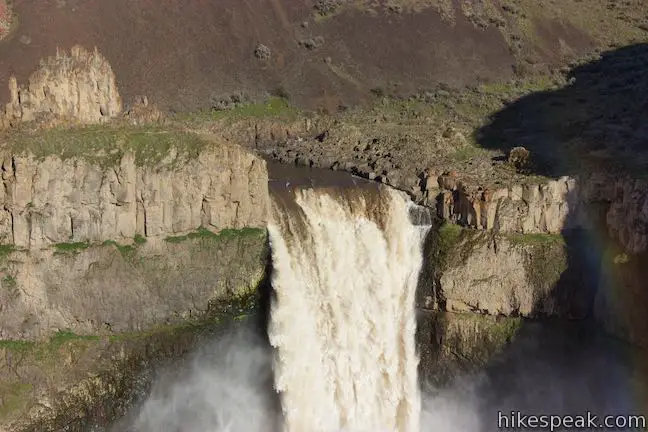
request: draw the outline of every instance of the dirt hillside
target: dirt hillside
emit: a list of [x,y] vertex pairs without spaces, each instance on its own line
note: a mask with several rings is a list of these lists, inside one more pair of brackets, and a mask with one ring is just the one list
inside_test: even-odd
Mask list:
[[[515,73],[536,71],[599,46],[636,40],[647,34],[640,26],[645,25],[640,0],[632,0],[619,3],[600,0],[587,1],[587,6],[577,0],[523,2],[516,0],[488,0],[458,3],[447,0],[392,0],[379,6],[369,1],[223,0],[217,1],[143,0],[136,2],[125,0],[58,0],[54,1],[14,0],[10,3],[17,18],[15,28],[0,44],[0,102],[6,102],[9,95],[5,84],[12,73],[23,83],[36,68],[40,59],[53,55],[58,47],[67,49],[76,44],[98,48],[112,65],[126,103],[142,93],[164,108],[180,110],[208,107],[214,101],[244,89],[251,97],[267,92],[288,95],[295,104],[308,108],[325,107],[333,109],[365,100],[377,92],[410,93],[438,82],[459,86],[476,82],[509,78]],[[0,2],[0,21],[4,7]]]

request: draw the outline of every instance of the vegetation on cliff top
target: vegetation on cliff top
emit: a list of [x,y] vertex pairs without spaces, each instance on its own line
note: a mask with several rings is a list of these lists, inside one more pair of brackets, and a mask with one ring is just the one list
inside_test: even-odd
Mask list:
[[517,233],[511,233],[506,236],[509,241],[513,244],[522,246],[527,245],[531,246],[552,245],[564,245],[565,241],[563,236],[558,234],[536,233],[523,234]]
[[143,166],[159,164],[169,157],[172,149],[176,150],[178,154],[176,158],[168,163],[172,165],[180,158],[196,157],[202,149],[208,145],[208,141],[193,133],[176,128],[155,125],[135,126],[116,123],[69,127],[63,126],[33,130],[22,129],[6,131],[0,135],[0,150],[13,154],[32,153],[37,159],[43,159],[49,156],[56,156],[63,159],[80,158],[103,167],[118,165],[121,158],[125,153],[133,153],[137,166]]
[[186,125],[194,127],[212,123],[222,123],[226,125],[239,121],[253,119],[259,120],[264,119],[273,119],[279,121],[292,121],[305,113],[292,106],[286,98],[277,96],[273,96],[262,102],[243,101],[224,108],[212,109],[195,112],[179,113],[171,117],[172,121],[180,125]]
[[189,239],[227,240],[239,237],[256,236],[266,235],[264,229],[246,227],[241,229],[224,229],[215,233],[206,228],[202,227],[199,229],[185,235],[168,237],[164,240],[170,243],[179,243]]

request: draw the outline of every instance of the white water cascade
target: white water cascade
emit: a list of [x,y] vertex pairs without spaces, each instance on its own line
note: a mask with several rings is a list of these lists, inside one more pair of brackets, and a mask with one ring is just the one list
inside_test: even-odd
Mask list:
[[382,187],[377,190],[343,190],[311,189],[296,190],[290,200],[273,199],[272,223],[269,227],[273,264],[273,286],[276,297],[271,308],[270,342],[276,349],[274,364],[275,386],[280,393],[284,419],[284,432],[384,431],[419,432],[421,398],[417,376],[418,359],[415,346],[415,292],[422,259],[421,246],[423,228],[412,224],[409,218],[410,200],[399,192]]

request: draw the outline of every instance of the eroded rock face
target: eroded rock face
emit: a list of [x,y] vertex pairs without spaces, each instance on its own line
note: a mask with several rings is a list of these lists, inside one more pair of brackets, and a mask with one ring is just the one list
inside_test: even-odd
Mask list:
[[[31,249],[66,242],[102,242],[108,240],[130,242],[134,236],[157,237],[189,232],[202,226],[215,231],[225,228],[265,227],[268,199],[266,166],[264,161],[235,146],[225,146],[215,149],[207,150],[176,168],[161,164],[154,166],[138,166],[132,153],[124,155],[117,166],[103,167],[78,159],[63,160],[54,155],[40,161],[31,155],[7,157],[2,164],[2,180],[4,187],[0,189],[0,201],[4,208],[0,213],[0,243]],[[172,151],[168,158],[175,158]]]
[[440,185],[437,201],[440,215],[445,219],[474,228],[506,233],[542,233],[557,234],[579,226],[587,227],[589,220],[597,218],[592,207],[603,205],[608,233],[613,240],[618,242],[631,253],[644,252],[648,246],[648,184],[645,180],[629,178],[615,178],[601,174],[578,179],[565,177],[538,184],[517,185],[493,190],[466,186],[462,182],[447,175],[440,176],[435,184]]
[[439,177],[438,184],[442,185],[441,196],[438,200],[440,213],[447,219],[475,228],[501,232],[540,233],[558,234],[567,227],[570,208],[578,205],[575,200],[576,180],[565,177],[542,184],[534,184],[518,185],[496,189],[488,189],[466,186],[459,180],[451,182],[446,174]]
[[578,277],[568,278],[567,271],[576,272],[583,270],[574,266],[568,270],[568,253],[562,238],[545,235],[539,236],[516,236],[493,235],[477,231],[466,230],[462,232],[445,253],[438,281],[438,295],[444,310],[455,312],[476,312],[481,314],[532,317],[540,316],[583,317],[587,315],[593,298],[580,284],[572,284]]
[[221,299],[229,299],[252,292],[264,275],[267,253],[265,230],[252,230],[248,229],[219,236],[204,235],[196,238],[177,239],[171,242],[160,239],[150,239],[145,243],[129,247],[110,244],[94,246],[86,249],[60,249],[11,253],[3,257],[0,264],[0,340],[13,339],[36,339],[46,337],[58,330],[71,331],[77,334],[94,334],[148,330],[156,325],[172,323],[181,323],[202,317],[210,308],[211,302]]
[[455,377],[459,373],[471,372],[484,367],[513,340],[522,323],[520,318],[486,315],[470,313],[435,312],[424,312],[419,315],[417,330],[417,338],[421,360],[419,365],[420,375],[423,380],[441,384]]
[[42,121],[50,117],[83,123],[99,123],[118,115],[122,110],[122,101],[116,85],[116,78],[109,63],[96,49],[91,52],[79,46],[74,46],[70,52],[57,52],[56,56],[48,58],[42,62],[38,70],[30,77],[27,85],[20,88],[14,76],[9,80],[10,100],[6,107],[3,122],[5,126],[17,123],[38,120]]

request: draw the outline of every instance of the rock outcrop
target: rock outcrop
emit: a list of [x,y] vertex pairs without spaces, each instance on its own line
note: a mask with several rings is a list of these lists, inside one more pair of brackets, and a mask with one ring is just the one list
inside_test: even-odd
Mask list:
[[[203,227],[216,231],[225,228],[265,227],[268,199],[266,166],[264,161],[236,146],[225,145],[219,148],[205,150],[178,168],[170,167],[171,163],[148,166],[137,166],[135,154],[125,154],[116,166],[103,167],[78,158],[63,160],[57,156],[50,156],[41,161],[32,155],[6,157],[2,164],[2,181],[4,187],[0,189],[0,243],[31,249],[66,242],[102,242],[108,240],[131,242],[134,236],[157,237],[185,233]],[[173,162],[176,155],[171,149],[166,162]]]
[[424,382],[428,381],[434,384],[443,384],[455,377],[460,373],[473,372],[479,370],[484,367],[514,339],[523,321],[519,318],[476,314],[469,313],[433,312],[428,311],[419,314],[417,329],[417,340],[421,359],[419,366],[420,375]]
[[465,185],[450,172],[435,178],[428,194],[433,198],[428,201],[429,205],[437,205],[439,215],[444,219],[469,227],[503,233],[541,233],[558,234],[577,227],[589,228],[592,222],[600,217],[595,213],[602,209],[609,237],[618,242],[630,253],[641,253],[648,248],[648,183],[644,180],[627,177],[615,178],[610,175],[598,174],[578,178],[564,177],[555,180],[491,189]]
[[[56,329],[71,329],[80,333],[93,333],[108,326],[115,331],[137,330],[187,314],[206,310],[209,301],[255,283],[261,278],[265,263],[265,236],[243,236],[245,241],[234,241],[228,238],[255,229],[265,233],[269,198],[267,186],[268,176],[265,162],[238,146],[205,142],[202,150],[188,157],[173,149],[157,164],[139,165],[134,153],[125,153],[114,165],[77,157],[66,159],[54,155],[39,159],[30,154],[7,156],[2,165],[2,187],[0,191],[0,242],[4,254],[2,272],[0,339],[38,337]],[[205,241],[188,249],[164,240],[184,239],[188,235]],[[120,259],[120,251],[130,253],[137,249],[138,261]],[[119,245],[116,250],[107,243]]]
[[451,312],[473,312],[481,314],[532,317],[542,316],[583,317],[587,315],[593,301],[591,290],[587,290],[579,281],[583,269],[571,261],[564,241],[561,237],[543,234],[527,235],[504,235],[446,225],[437,233],[431,232],[432,239],[426,248],[426,267],[433,270],[427,274],[426,287],[430,287],[426,293],[422,293],[420,302],[423,307]]
[[74,46],[69,53],[58,51],[56,55],[41,62],[39,69],[30,77],[27,85],[20,88],[14,76],[9,80],[10,100],[5,109],[0,126],[6,126],[22,122],[62,120],[84,123],[98,123],[118,115],[122,109],[122,101],[116,85],[116,78],[109,63],[96,49],[90,52],[79,46]]
[[[55,141],[55,153],[44,141],[27,148],[37,134],[18,144],[8,139],[2,153],[2,185],[0,195],[0,358],[0,429],[11,431],[36,430],[85,430],[93,417],[103,424],[124,413],[137,391],[145,391],[153,375],[140,376],[156,363],[181,355],[191,348],[204,324],[212,326],[224,316],[235,317],[258,305],[257,288],[266,273],[268,250],[266,231],[268,204],[268,176],[265,161],[237,146],[198,138],[191,134],[139,129],[132,135],[117,133],[109,127],[80,128],[81,141],[74,141],[74,131],[62,131],[63,143],[51,137],[55,130],[47,131],[46,137]],[[78,143],[88,146],[99,129],[100,147],[76,148]]]
[[7,253],[0,261],[0,340],[45,338],[57,331],[70,331],[82,335],[110,334],[134,331],[146,331],[160,324],[181,323],[203,317],[210,310],[212,302],[252,293],[264,275],[267,253],[265,229],[230,230],[218,236],[205,232],[187,238],[153,239],[131,246],[109,243],[86,248],[82,245],[72,245],[49,250]]
[[577,204],[575,199],[576,180],[568,177],[548,181],[544,183],[536,183],[493,189],[467,186],[447,173],[437,179],[439,194],[435,194],[432,190],[429,194],[436,197],[439,214],[445,219],[478,229],[493,230],[498,232],[541,233],[557,234],[567,227],[570,208],[575,208]]

